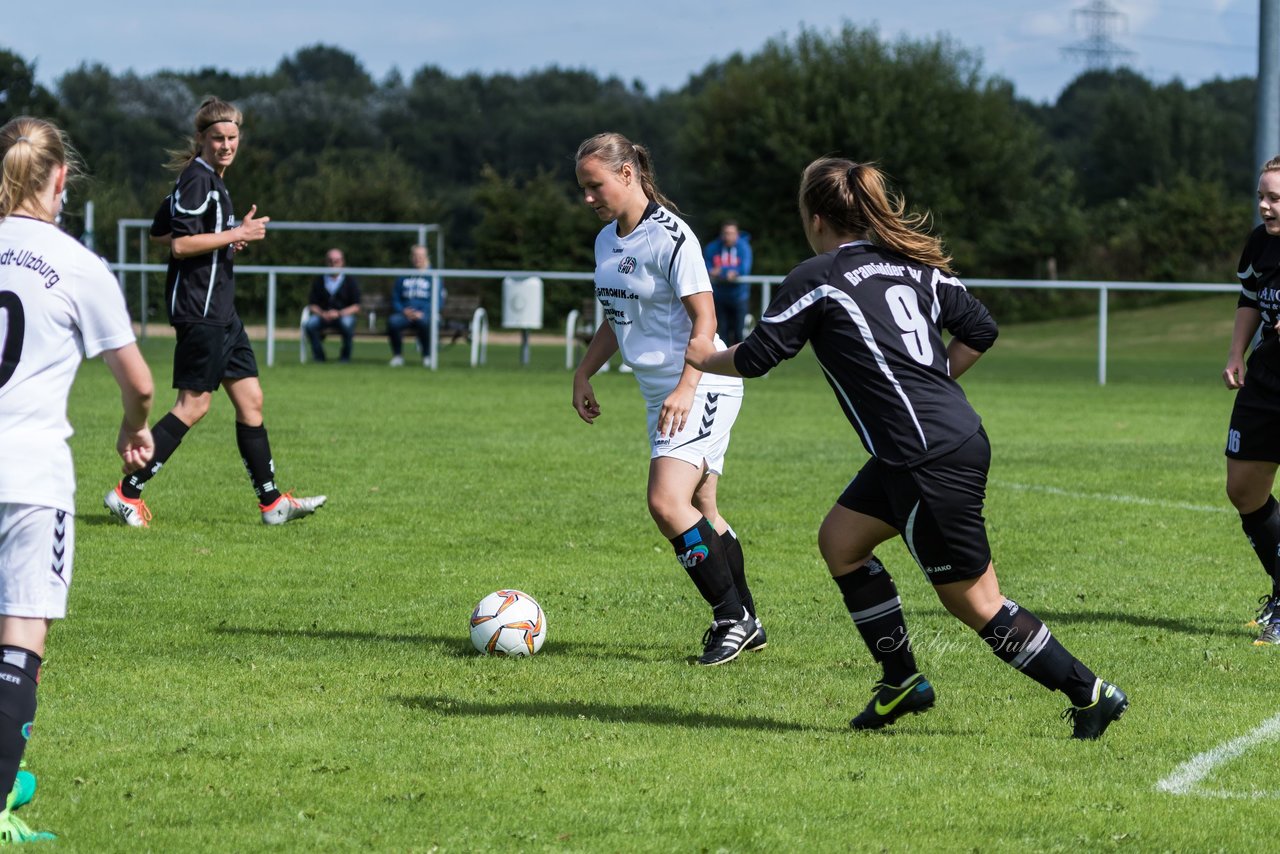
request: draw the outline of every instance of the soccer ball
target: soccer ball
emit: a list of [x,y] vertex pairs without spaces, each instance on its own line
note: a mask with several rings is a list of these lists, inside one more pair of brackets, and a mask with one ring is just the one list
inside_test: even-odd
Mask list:
[[470,636],[475,649],[485,655],[530,656],[540,651],[546,636],[547,626],[543,610],[531,596],[518,590],[499,590],[483,598],[475,607],[470,617]]

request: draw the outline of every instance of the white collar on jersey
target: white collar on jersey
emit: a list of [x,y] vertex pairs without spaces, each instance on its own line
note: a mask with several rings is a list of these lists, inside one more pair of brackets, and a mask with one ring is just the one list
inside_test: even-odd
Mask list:
[[216,170],[201,157],[197,156],[193,161],[203,166],[210,171],[216,174]]

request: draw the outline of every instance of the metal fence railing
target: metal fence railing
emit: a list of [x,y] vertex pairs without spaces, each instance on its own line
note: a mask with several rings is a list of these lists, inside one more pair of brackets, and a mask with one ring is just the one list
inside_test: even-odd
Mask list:
[[[969,288],[1002,288],[1097,291],[1098,298],[1098,383],[1105,386],[1107,377],[1108,311],[1110,293],[1116,292],[1239,293],[1239,285],[1206,283],[1167,283],[1099,281],[1024,280],[967,278],[963,280]],[[244,265],[236,267],[236,276],[264,275],[268,278],[266,316],[266,362],[269,367],[275,365],[276,325],[276,309],[280,275],[298,275],[313,276],[331,273],[331,268],[306,266],[266,266]],[[493,280],[499,288],[505,278],[539,277],[546,281],[592,282],[594,278],[592,272],[429,268],[429,273],[438,279],[432,292],[438,296],[440,279]],[[146,273],[165,273],[166,265],[118,262],[110,265],[128,296],[129,274],[136,272],[141,306],[147,306],[149,286]],[[743,281],[759,287],[759,317],[769,303],[773,287],[783,280],[781,276],[744,276]],[[348,267],[343,270],[354,275],[397,277],[423,274],[414,268]],[[437,369],[439,326],[439,310],[433,312],[431,368]],[[602,307],[597,303],[595,322],[597,326],[603,319]],[[147,320],[146,316],[139,318],[145,339]]]

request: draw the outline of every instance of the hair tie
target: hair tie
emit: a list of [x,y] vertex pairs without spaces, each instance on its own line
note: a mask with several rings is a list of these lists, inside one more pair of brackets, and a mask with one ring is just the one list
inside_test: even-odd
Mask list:
[[852,187],[858,183],[858,176],[863,165],[855,163],[846,172],[846,180]]
[[30,138],[24,135],[16,137],[15,144],[18,142],[31,142]]

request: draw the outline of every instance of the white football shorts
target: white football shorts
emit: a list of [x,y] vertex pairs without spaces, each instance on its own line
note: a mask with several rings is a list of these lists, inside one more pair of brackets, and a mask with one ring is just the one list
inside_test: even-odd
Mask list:
[[729,445],[731,431],[742,405],[742,392],[710,391],[698,387],[684,428],[673,436],[659,436],[657,430],[662,401],[650,402],[647,407],[648,430],[651,444],[651,458],[670,457],[682,460],[700,468],[705,463],[709,471],[718,475],[723,473],[725,455]]
[[74,545],[74,516],[64,511],[42,506],[8,503],[0,503],[0,615],[20,617],[58,619],[66,617],[68,591],[72,576]]

